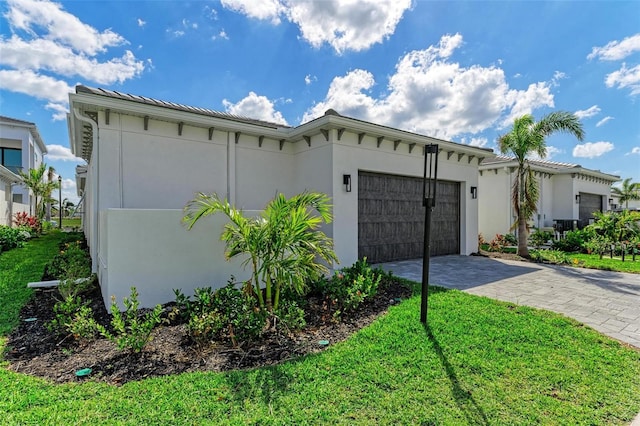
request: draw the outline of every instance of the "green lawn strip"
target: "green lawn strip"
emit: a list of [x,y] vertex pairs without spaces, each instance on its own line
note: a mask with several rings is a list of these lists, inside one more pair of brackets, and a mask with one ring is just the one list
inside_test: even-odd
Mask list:
[[389,313],[344,342],[332,346],[322,353],[272,367],[223,373],[192,373],[128,383],[121,387],[93,383],[53,385],[38,379],[0,369],[0,417],[9,424],[34,423],[63,424],[372,424],[627,424],[640,409],[640,352],[627,348],[577,322],[549,312],[516,306],[459,292],[431,288],[428,328],[418,322],[420,298],[414,297],[390,308]]
[[32,290],[27,287],[27,283],[41,280],[45,264],[58,252],[58,245],[65,235],[55,230],[42,236],[26,242],[24,247],[16,248],[0,254],[0,336],[6,336],[17,323],[20,310],[32,294]]
[[575,253],[571,253],[567,255],[573,263],[573,259],[578,260],[578,265],[586,268],[632,273],[640,273],[640,255],[636,255],[636,259],[634,262],[631,255],[626,255],[624,263],[620,257],[609,258],[606,254],[601,260],[598,255]]

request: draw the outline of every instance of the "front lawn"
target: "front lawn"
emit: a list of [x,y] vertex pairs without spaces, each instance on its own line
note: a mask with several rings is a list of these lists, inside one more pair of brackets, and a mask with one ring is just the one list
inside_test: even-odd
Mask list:
[[[628,348],[573,320],[548,312],[432,287],[429,302],[429,326],[425,328],[418,322],[420,298],[414,297],[390,308],[388,313],[346,341],[335,345],[319,354],[267,368],[222,373],[198,372],[131,382],[119,387],[94,382],[54,385],[43,380],[0,368],[0,417],[5,424],[392,424],[628,424],[640,410],[640,351]],[[19,307],[30,294],[23,290],[27,281],[39,279],[46,259],[37,261],[25,260],[56,253],[55,234],[49,234],[20,249],[0,254],[0,298],[4,307],[0,322],[3,337],[16,324]],[[5,312],[8,299],[12,308]]]
[[534,258],[540,257],[540,259],[554,263],[586,268],[630,273],[640,273],[640,255],[636,256],[635,262],[630,254],[626,256],[624,263],[620,257],[615,257],[611,258],[605,255],[601,260],[598,254],[566,253],[555,250],[542,250],[540,251],[531,251]]

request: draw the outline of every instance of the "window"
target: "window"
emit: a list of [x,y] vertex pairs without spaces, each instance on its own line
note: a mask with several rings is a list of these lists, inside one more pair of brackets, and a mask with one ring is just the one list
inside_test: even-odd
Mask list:
[[0,147],[0,163],[8,169],[15,173],[18,173],[18,171],[22,170],[22,150],[13,148],[4,148]]

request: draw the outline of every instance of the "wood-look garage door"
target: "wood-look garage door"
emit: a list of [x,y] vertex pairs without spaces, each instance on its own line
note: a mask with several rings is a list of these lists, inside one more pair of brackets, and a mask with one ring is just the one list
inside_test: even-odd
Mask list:
[[580,228],[589,225],[589,219],[593,219],[593,212],[602,210],[602,197],[596,194],[582,193],[581,191],[580,196],[579,212]]
[[[366,257],[370,263],[419,258],[423,257],[423,247],[425,208],[422,204],[423,183],[421,178],[380,174],[368,172],[359,172],[358,189],[358,258]],[[460,186],[458,182],[438,181],[436,206],[432,214],[431,239],[431,255],[460,254]]]

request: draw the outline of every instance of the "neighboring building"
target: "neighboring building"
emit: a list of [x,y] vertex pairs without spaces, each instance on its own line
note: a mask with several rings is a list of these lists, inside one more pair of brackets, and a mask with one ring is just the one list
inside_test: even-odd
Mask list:
[[609,210],[617,211],[626,210],[640,210],[640,200],[629,200],[623,203],[619,201],[619,196],[612,192],[609,196]]
[[218,216],[199,222],[191,232],[181,227],[182,207],[199,192],[216,193],[253,215],[280,191],[288,197],[306,190],[320,191],[332,197],[334,221],[323,229],[334,240],[335,250],[343,267],[362,257],[377,262],[421,257],[424,216],[422,204],[423,146],[436,142],[440,147],[438,177],[440,181],[433,218],[431,251],[434,255],[471,253],[477,250],[477,201],[471,197],[471,187],[478,187],[478,164],[485,158],[494,156],[493,151],[432,138],[339,115],[331,110],[321,117],[295,128],[162,101],[79,85],[70,97],[69,127],[72,153],[88,162],[87,168],[79,168],[78,187],[82,187],[83,227],[106,302],[113,293],[119,300],[128,293],[131,286],[138,286],[142,305],[146,306],[174,299],[173,288],[180,288],[188,294],[196,287],[223,285],[232,273],[240,280],[249,277],[236,262],[224,262],[224,245],[219,240],[225,218]]
[[[21,204],[14,206],[13,197],[13,190],[17,184],[21,181],[20,177],[4,166],[0,165],[0,225],[12,226],[12,220],[13,214],[19,211],[24,211],[23,208],[28,207]],[[13,212],[17,207],[18,211]]]
[[[554,225],[558,223],[560,232],[574,227],[581,228],[589,224],[593,219],[593,212],[610,210],[609,203],[611,185],[621,179],[617,176],[584,168],[579,165],[539,160],[528,161],[539,183],[539,199],[537,212],[530,222],[531,226],[540,229],[552,230]],[[498,234],[509,233],[517,218],[511,202],[512,185],[517,176],[517,161],[510,157],[499,156],[485,159],[480,166],[479,191],[479,230],[487,240]]]
[[[27,172],[30,169],[39,167],[43,161],[43,157],[47,152],[46,147],[34,123],[7,117],[0,116],[0,164],[15,174],[21,171]],[[23,205],[27,206],[26,210],[33,214],[35,210],[34,200],[29,191],[23,184],[13,188],[12,197],[12,201],[14,204],[14,213],[23,209]]]

